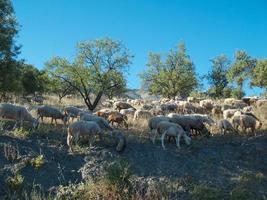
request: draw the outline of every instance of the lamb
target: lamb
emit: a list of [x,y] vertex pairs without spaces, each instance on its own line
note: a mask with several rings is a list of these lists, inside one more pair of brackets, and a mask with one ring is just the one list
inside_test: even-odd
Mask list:
[[23,124],[24,120],[25,121],[32,123],[34,129],[38,127],[38,120],[37,120],[34,118],[32,116],[24,107],[11,104],[6,103],[2,103],[1,105],[0,103],[0,117],[3,118],[14,120],[16,121],[16,122],[13,128],[14,129],[16,128],[18,123]]
[[120,113],[112,113],[108,116],[107,121],[113,125],[115,121],[118,125],[124,125],[128,130],[128,125],[126,121],[127,120],[127,116],[123,115]]
[[132,108],[134,107],[129,104],[125,102],[118,101],[113,104],[115,105],[113,105],[115,110],[119,110],[120,111],[122,109],[126,109],[131,108],[135,109],[136,108]]
[[142,119],[148,119],[152,117],[152,115],[149,111],[145,110],[136,110],[134,116],[133,120]]
[[57,119],[61,119],[62,120],[64,125],[66,125],[67,122],[69,118],[66,114],[62,114],[58,109],[48,106],[44,105],[45,106],[41,106],[37,108],[37,117],[38,121],[41,117],[41,121],[43,122],[43,117],[51,117],[51,125],[55,119],[55,121],[56,125],[57,123]]
[[101,128],[104,130],[113,130],[109,125],[109,123],[103,118],[98,116],[87,114],[83,114],[80,118],[81,121],[93,121],[97,123],[100,127]]
[[224,120],[220,120],[218,123],[218,127],[220,130],[222,135],[224,135],[227,131],[236,132],[236,131],[233,127],[231,123],[226,119],[222,119]]
[[181,126],[175,123],[164,121],[162,121],[158,123],[157,128],[157,134],[158,134],[162,135],[161,140],[163,149],[165,149],[164,141],[165,137],[165,136],[176,137],[176,144],[179,149],[181,148],[180,145],[180,138],[183,137],[187,145],[190,145],[191,141],[191,139],[186,133]]
[[157,132],[156,134],[156,132],[157,124],[162,121],[170,121],[170,118],[169,117],[161,116],[157,116],[150,118],[148,122],[148,126],[151,132],[151,135],[153,135],[153,139],[152,140],[154,144],[155,141]]
[[77,118],[79,113],[80,112],[82,111],[78,108],[71,106],[67,106],[69,107],[65,107],[63,110],[64,114],[68,116],[70,118],[72,118],[72,123],[74,120],[74,118]]
[[97,135],[99,135],[101,140],[102,130],[99,125],[95,122],[91,121],[76,121],[69,126],[67,130],[68,135],[67,136],[67,144],[69,147],[70,152],[72,152],[72,148],[73,142],[77,143],[80,138],[83,137],[89,137],[89,144],[91,148],[93,142],[94,142],[96,134]]

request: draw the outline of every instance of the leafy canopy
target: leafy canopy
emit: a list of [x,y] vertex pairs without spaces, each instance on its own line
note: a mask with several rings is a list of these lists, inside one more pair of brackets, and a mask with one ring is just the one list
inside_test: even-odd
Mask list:
[[167,55],[166,59],[162,61],[162,55],[155,53],[150,53],[149,56],[147,66],[147,70],[140,75],[143,83],[143,87],[147,89],[150,93],[170,98],[174,98],[178,95],[185,97],[189,95],[193,89],[197,87],[197,80],[194,65],[190,58],[186,53],[185,47],[183,43],[180,43],[175,50],[171,50]]
[[[46,63],[47,69],[52,77],[62,80],[74,89],[81,95],[89,109],[92,110],[96,107],[103,94],[107,94],[111,91],[119,90],[126,85],[124,77],[124,73],[126,72],[132,57],[122,43],[108,38],[101,39],[86,41],[78,43],[76,56],[73,62],[71,62],[64,58],[55,57]],[[93,101],[92,95],[96,96]]]

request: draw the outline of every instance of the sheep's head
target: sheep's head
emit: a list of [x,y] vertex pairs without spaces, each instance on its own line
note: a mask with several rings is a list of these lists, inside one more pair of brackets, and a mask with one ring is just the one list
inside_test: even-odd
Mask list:
[[191,139],[192,141],[191,137],[190,137],[186,134],[184,134],[184,138],[186,145],[190,145],[191,143]]

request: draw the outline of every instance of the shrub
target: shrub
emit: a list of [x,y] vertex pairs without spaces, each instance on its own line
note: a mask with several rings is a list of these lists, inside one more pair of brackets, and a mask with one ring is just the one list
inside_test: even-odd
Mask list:
[[15,137],[24,138],[29,137],[33,134],[31,132],[27,130],[22,127],[18,128],[16,128],[13,132],[12,130],[12,135],[14,135]]
[[32,159],[31,161],[31,165],[35,168],[33,169],[37,169],[36,170],[42,167],[45,162],[43,155],[41,155],[37,156],[37,157]]
[[110,165],[106,168],[106,173],[105,180],[108,185],[113,190],[117,193],[123,198],[125,198],[129,196],[130,192],[132,186],[131,185],[130,179],[132,175],[132,170],[131,172],[130,166],[128,162],[124,160],[120,160],[120,161],[115,162]]
[[227,199],[227,195],[226,194],[223,190],[213,187],[206,185],[201,184],[199,185],[195,185],[191,191],[190,190],[190,194],[192,198],[192,199],[197,200],[204,200],[202,199],[209,200],[215,200],[219,199],[224,200],[222,199]]
[[6,180],[6,182],[9,188],[13,190],[17,190],[21,189],[22,186],[24,181],[24,177],[21,175],[17,173],[13,176],[9,176]]

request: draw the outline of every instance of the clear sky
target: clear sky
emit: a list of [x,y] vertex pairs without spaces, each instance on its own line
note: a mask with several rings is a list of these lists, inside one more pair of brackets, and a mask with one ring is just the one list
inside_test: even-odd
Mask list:
[[[62,56],[71,59],[75,56],[75,46],[78,41],[106,37],[121,40],[135,57],[129,71],[128,84],[129,88],[140,88],[140,81],[138,75],[145,68],[148,52],[157,52],[166,53],[180,41],[185,43],[188,53],[195,64],[197,73],[203,76],[210,68],[210,59],[222,53],[233,59],[233,53],[237,50],[245,50],[252,56],[258,58],[266,58],[267,52],[267,0],[148,0],[13,0],[16,15],[21,27],[17,41],[23,46],[20,57],[26,59],[26,62],[40,68],[44,67],[44,62],[48,60],[53,56]],[[246,94],[260,93],[259,89],[250,89],[246,86]]]

